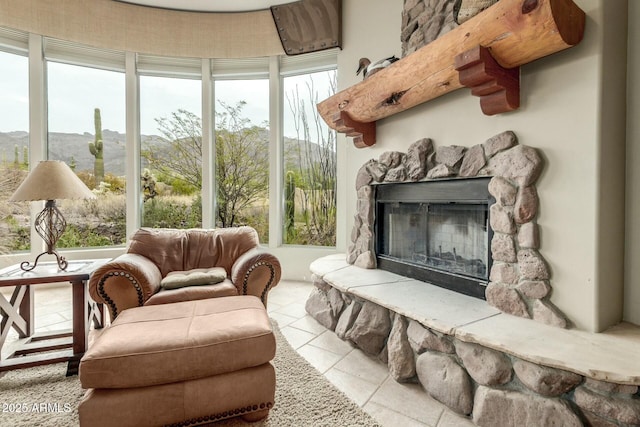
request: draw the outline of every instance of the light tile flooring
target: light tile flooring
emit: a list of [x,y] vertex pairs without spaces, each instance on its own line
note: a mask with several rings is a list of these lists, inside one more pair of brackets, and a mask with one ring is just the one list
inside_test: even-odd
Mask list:
[[467,419],[461,417],[427,395],[419,384],[400,384],[390,377],[385,364],[366,355],[360,350],[340,339],[331,331],[326,329],[305,312],[305,302],[314,285],[305,282],[283,281],[269,293],[268,309],[270,316],[277,321],[283,334],[298,352],[336,386],[385,427],[465,427],[474,425]]
[[[348,343],[341,340],[331,331],[326,329],[305,312],[305,302],[314,285],[306,282],[282,281],[269,294],[268,309],[270,316],[277,321],[283,334],[294,348],[332,383],[385,427],[468,427],[474,424],[454,413],[427,395],[419,384],[399,384],[390,377],[385,364],[368,356]],[[71,286],[53,284],[49,285],[37,285],[35,293],[36,331],[50,331],[71,328]],[[7,339],[6,350],[17,340],[17,334],[12,330]],[[7,296],[7,289],[2,290]]]

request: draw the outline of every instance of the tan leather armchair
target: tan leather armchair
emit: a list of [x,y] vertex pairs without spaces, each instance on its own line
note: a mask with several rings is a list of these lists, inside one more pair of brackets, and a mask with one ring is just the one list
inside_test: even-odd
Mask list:
[[[140,306],[237,295],[254,295],[260,298],[266,307],[269,290],[278,284],[281,276],[281,267],[278,259],[260,248],[257,232],[250,226],[231,228],[207,229],[163,229],[141,228],[131,238],[126,252],[96,270],[89,280],[89,292],[94,301],[108,305],[112,321],[125,309]],[[218,283],[167,289],[161,286],[161,281],[171,272],[184,272],[211,267],[223,267],[227,277]]]

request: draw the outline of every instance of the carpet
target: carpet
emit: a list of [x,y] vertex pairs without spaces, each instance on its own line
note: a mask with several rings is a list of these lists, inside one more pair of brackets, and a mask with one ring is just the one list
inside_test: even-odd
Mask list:
[[[283,426],[327,427],[350,426],[380,426],[377,422],[334,386],[291,347],[274,322],[273,328],[277,343],[277,351],[273,362],[276,372],[276,392],[275,403],[267,419],[254,423],[247,423],[239,419],[231,419],[212,424],[213,426],[236,427],[243,426],[266,427]],[[80,386],[78,377],[65,377],[66,363],[60,363],[32,368],[10,371],[0,377],[0,426],[25,427],[39,426],[46,427],[72,427],[78,425],[77,407],[84,393]]]

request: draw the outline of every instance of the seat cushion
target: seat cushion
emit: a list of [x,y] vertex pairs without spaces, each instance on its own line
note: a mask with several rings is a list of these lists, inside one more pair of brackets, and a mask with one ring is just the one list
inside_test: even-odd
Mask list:
[[152,305],[172,303],[231,296],[238,296],[238,290],[231,281],[227,279],[220,283],[211,285],[191,286],[174,289],[162,289],[157,293],[151,296],[145,303],[145,305]]
[[171,272],[161,280],[161,286],[165,289],[175,289],[190,286],[206,285],[220,283],[227,277],[226,272],[223,267],[213,267],[211,268],[201,268],[185,271],[175,271]]
[[124,310],[108,328],[102,332],[82,358],[80,365],[80,381],[83,388],[124,388],[148,386],[197,379],[261,365],[273,359],[275,352],[275,340],[266,311],[259,298],[251,296],[228,297],[140,307]]

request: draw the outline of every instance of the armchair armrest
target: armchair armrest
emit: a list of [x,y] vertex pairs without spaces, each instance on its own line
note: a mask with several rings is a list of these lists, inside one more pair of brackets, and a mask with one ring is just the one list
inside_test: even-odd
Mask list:
[[154,294],[160,289],[161,273],[157,266],[147,258],[141,255],[128,253],[119,256],[96,270],[92,275],[89,282],[89,292],[92,299],[97,302],[108,305],[112,321],[116,318],[119,313],[128,308],[142,306]]
[[275,256],[260,249],[253,249],[246,252],[237,259],[232,267],[231,276],[231,280],[236,287],[239,295],[253,295],[259,297],[266,307],[269,290],[277,285],[281,277],[281,266],[279,261]]

